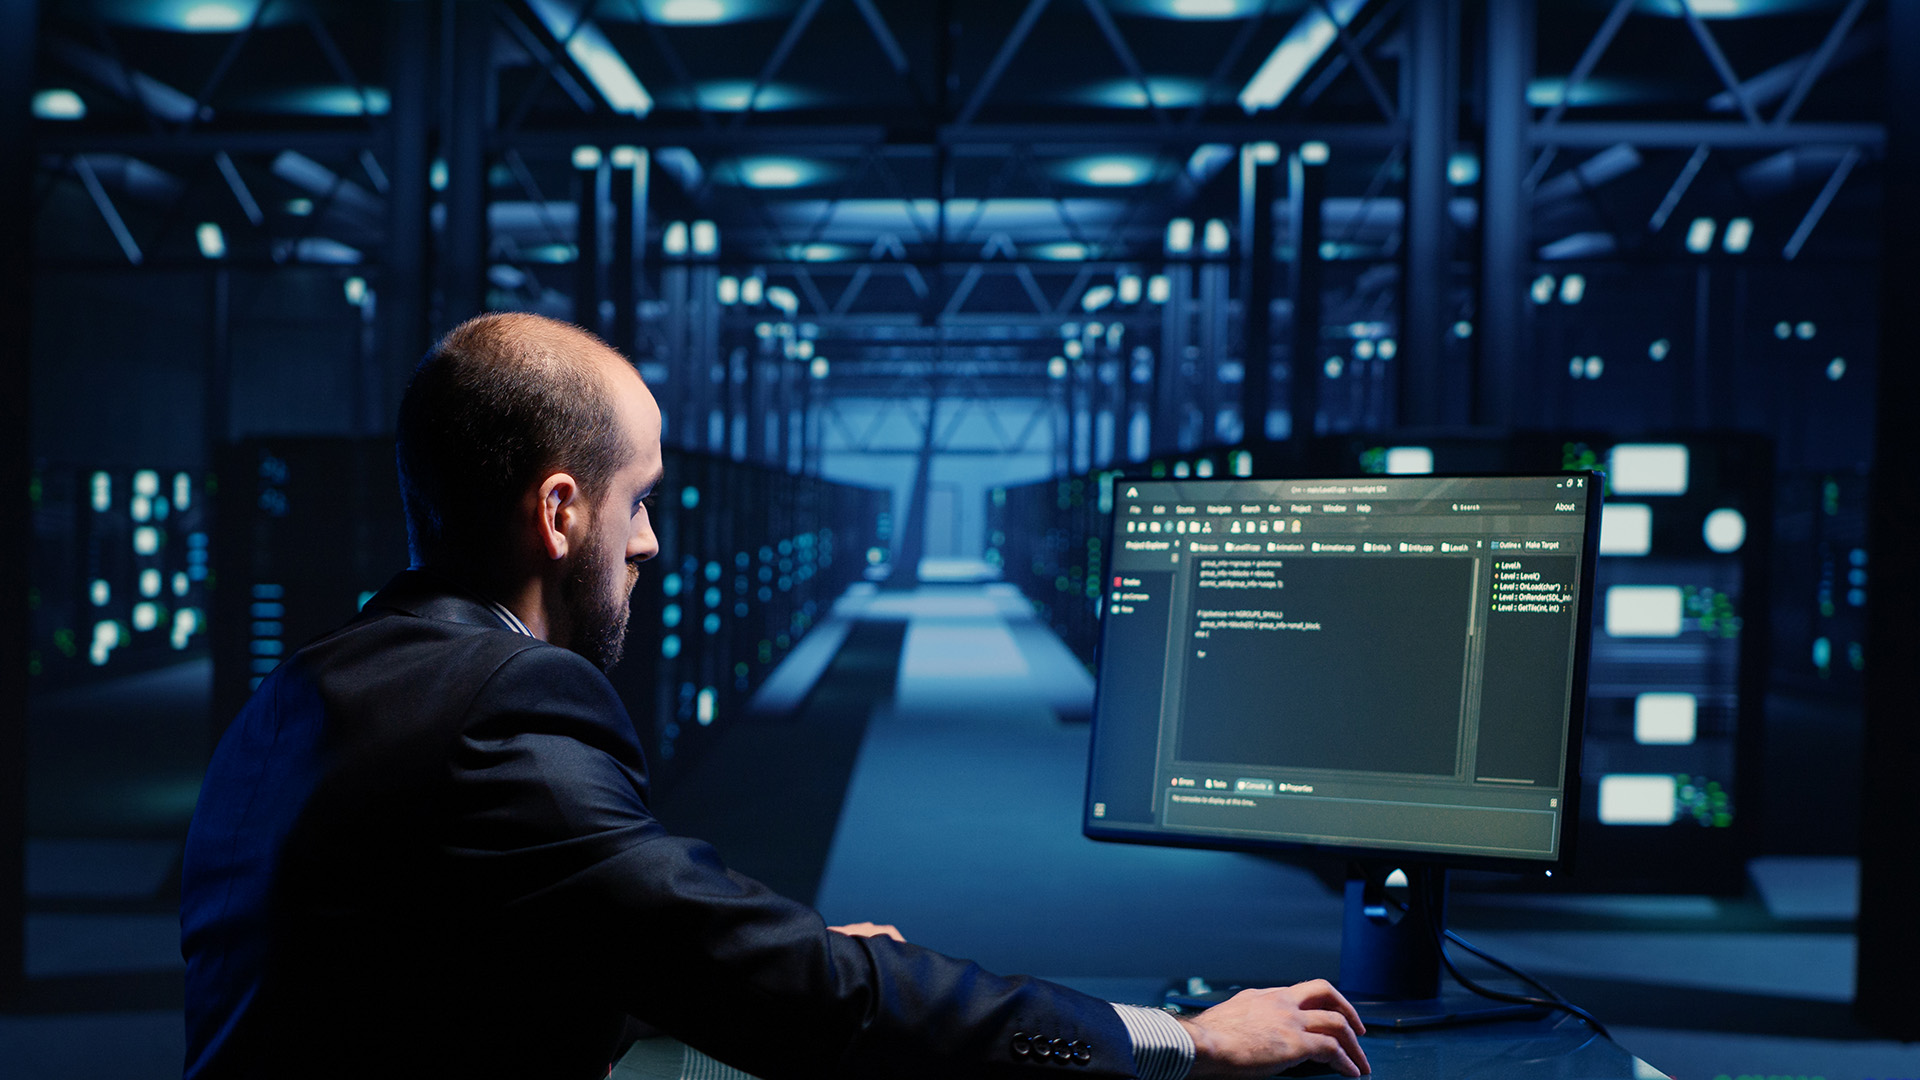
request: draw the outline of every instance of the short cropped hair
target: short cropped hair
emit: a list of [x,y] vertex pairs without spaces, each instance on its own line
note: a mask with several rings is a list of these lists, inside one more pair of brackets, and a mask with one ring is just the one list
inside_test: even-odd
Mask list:
[[413,564],[461,564],[498,557],[508,551],[509,519],[526,490],[554,471],[569,471],[591,501],[629,460],[633,448],[625,438],[600,365],[618,354],[593,334],[562,322],[524,313],[491,313],[468,320],[445,335],[418,365],[403,396],[398,415],[396,457]]

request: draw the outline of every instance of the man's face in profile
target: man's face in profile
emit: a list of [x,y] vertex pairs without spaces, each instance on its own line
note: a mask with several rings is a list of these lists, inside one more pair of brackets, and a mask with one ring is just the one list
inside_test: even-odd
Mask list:
[[572,554],[560,592],[570,630],[569,647],[606,671],[621,660],[630,613],[631,595],[639,576],[638,564],[659,552],[645,500],[661,479],[660,415],[651,395],[632,368],[623,361],[609,375],[609,389],[621,426],[631,446],[630,459],[614,475],[593,505],[587,532]]
[[620,560],[612,555],[609,546],[592,533],[593,537],[572,556],[562,588],[562,598],[572,630],[569,646],[604,671],[612,670],[623,656],[624,640],[630,619],[630,596],[638,575],[638,560]]

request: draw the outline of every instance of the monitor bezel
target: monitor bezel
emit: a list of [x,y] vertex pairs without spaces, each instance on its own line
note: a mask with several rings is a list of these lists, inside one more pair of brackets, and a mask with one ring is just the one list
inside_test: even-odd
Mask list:
[[[1586,476],[1589,496],[1585,514],[1572,675],[1562,808],[1556,858],[1542,859],[1260,838],[1216,836],[1152,830],[1111,823],[1092,817],[1095,747],[1100,736],[1100,678],[1106,646],[1104,603],[1095,646],[1095,693],[1092,707],[1086,780],[1081,803],[1082,834],[1095,841],[1272,854],[1338,856],[1360,861],[1534,874],[1567,873],[1574,866],[1582,803],[1581,765],[1588,701],[1588,669],[1593,620],[1592,597],[1599,555],[1599,533],[1606,478],[1599,470],[1568,470],[1561,472],[1479,472],[1416,474],[1404,479],[1550,479]],[[1113,482],[1191,483],[1310,482],[1386,478],[1379,474],[1362,473],[1295,475],[1186,477],[1147,476],[1121,473]],[[1104,543],[1113,551],[1120,514],[1109,515]]]

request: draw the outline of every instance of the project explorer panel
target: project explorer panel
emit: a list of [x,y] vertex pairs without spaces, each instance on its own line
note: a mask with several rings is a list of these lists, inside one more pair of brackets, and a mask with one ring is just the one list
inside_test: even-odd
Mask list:
[[1567,768],[1569,711],[1579,622],[1581,557],[1589,530],[1591,477],[1379,477],[1356,480],[1117,481],[1112,555],[1103,597],[1099,722],[1087,814],[1100,824],[1150,832],[1157,828],[1253,839],[1480,854],[1505,859],[1555,859]]

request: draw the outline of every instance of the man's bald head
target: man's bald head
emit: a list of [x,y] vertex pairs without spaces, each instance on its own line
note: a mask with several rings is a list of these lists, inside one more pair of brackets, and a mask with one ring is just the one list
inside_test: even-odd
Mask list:
[[397,461],[413,563],[467,568],[506,556],[507,523],[524,491],[555,469],[570,472],[586,492],[597,494],[633,454],[633,444],[622,430],[611,392],[613,379],[632,370],[612,348],[585,329],[527,313],[493,313],[473,318],[450,331],[417,367],[401,403],[397,429]]

